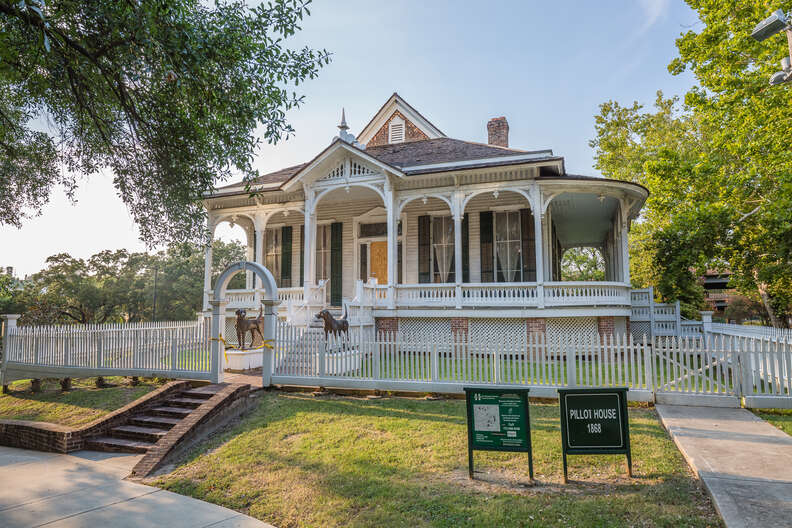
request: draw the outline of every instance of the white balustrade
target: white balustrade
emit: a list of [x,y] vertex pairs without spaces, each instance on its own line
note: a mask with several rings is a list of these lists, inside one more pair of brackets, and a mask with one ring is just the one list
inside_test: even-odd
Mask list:
[[538,289],[536,284],[530,283],[473,283],[462,285],[462,306],[513,306],[517,307],[538,305]]
[[621,283],[599,282],[553,282],[544,284],[544,302],[546,306],[582,306],[619,305],[630,305],[631,301],[630,287]]

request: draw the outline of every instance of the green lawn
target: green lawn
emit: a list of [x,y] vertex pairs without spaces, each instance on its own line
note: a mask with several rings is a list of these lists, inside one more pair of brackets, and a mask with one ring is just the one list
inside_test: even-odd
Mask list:
[[756,415],[769,422],[778,428],[790,435],[792,435],[792,409],[754,409],[753,411]]
[[259,406],[240,425],[196,449],[190,459],[172,473],[155,479],[158,486],[241,511],[283,528],[298,526],[436,526],[440,527],[599,526],[722,526],[721,521],[660,424],[653,409],[630,407],[635,479],[626,478],[625,456],[570,456],[570,485],[563,485],[558,410],[557,404],[531,403],[536,486],[529,485],[527,454],[475,453],[478,480],[468,480],[464,401],[390,398],[371,400],[347,397],[314,398],[303,394],[272,392],[262,394]]
[[72,380],[72,391],[61,393],[59,381],[54,379],[42,380],[42,390],[39,394],[31,392],[29,379],[10,383],[10,394],[0,394],[0,419],[9,419],[39,421],[71,426],[78,426],[86,424],[137,399],[161,385],[149,380],[142,380],[138,386],[130,386],[128,379],[119,377],[104,378],[107,383],[117,386],[100,389],[95,388],[95,378]]

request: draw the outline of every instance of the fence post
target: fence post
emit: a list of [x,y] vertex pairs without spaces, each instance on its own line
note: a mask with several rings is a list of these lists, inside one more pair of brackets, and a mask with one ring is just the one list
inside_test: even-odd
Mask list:
[[274,293],[275,299],[264,300],[260,301],[263,306],[264,318],[264,340],[271,340],[272,349],[265,346],[262,349],[262,379],[263,387],[267,387],[271,386],[271,379],[274,369],[274,353],[276,344],[277,308],[279,301],[277,298],[277,293]]
[[438,357],[437,342],[433,340],[431,344],[432,348],[431,355],[431,381],[436,382],[439,376],[438,369]]
[[649,333],[650,342],[654,343],[655,327],[654,325],[655,309],[653,286],[650,286],[648,290],[649,302],[649,320],[650,324]]
[[712,322],[712,316],[714,312],[710,311],[699,311],[702,319],[702,330],[706,341],[711,334],[713,329]]
[[3,334],[2,367],[0,370],[0,384],[2,384],[3,389],[3,393],[7,393],[7,383],[5,378],[8,360],[11,349],[11,335],[16,333],[17,323],[17,319],[21,316],[18,314],[5,314],[0,316],[5,321],[3,325]]
[[[318,374],[320,378],[326,377],[326,352],[328,344],[328,339],[321,339],[323,340],[316,339],[315,341],[318,345],[318,360],[319,364],[318,369]],[[313,354],[313,350],[310,350],[311,357]]]
[[573,387],[577,386],[576,371],[576,360],[572,345],[567,342],[565,355],[567,375],[567,381],[566,385],[569,387]]
[[[177,342],[173,335],[171,335],[170,352],[171,359],[170,364],[170,369],[174,374],[177,369],[178,357],[178,353]],[[175,375],[172,377],[176,377]]]
[[225,313],[226,301],[213,299],[209,301],[212,307],[211,349],[212,351],[212,383],[219,383],[223,381],[224,369],[224,344],[220,341],[221,329],[225,327]]
[[655,362],[654,347],[649,348],[647,344],[647,337],[644,333],[641,346],[642,348],[642,356],[644,361],[645,379],[646,387],[652,394],[653,401],[656,401],[655,384]]

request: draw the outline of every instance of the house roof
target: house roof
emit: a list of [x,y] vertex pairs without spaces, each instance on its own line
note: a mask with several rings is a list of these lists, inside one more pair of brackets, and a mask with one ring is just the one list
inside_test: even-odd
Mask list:
[[367,143],[371,138],[390,116],[396,111],[400,112],[430,138],[446,137],[444,133],[427,119],[411,105],[404,100],[397,92],[394,92],[391,97],[387,100],[367,124],[363,128],[358,135],[358,139],[363,143]]
[[[445,137],[372,147],[360,151],[386,164],[399,168],[409,167],[413,170],[404,170],[405,174],[420,174],[442,171],[442,167],[432,167],[432,165],[456,162],[474,161],[493,162],[491,164],[500,164],[498,158],[510,158],[509,161],[515,161],[513,157],[522,158],[518,161],[524,162],[526,157],[539,159],[552,157],[552,150],[530,151],[512,149],[456,139]],[[311,162],[307,162],[262,175],[250,182],[254,185],[265,184],[282,184],[292,178]],[[241,182],[218,188],[221,191],[240,186]]]

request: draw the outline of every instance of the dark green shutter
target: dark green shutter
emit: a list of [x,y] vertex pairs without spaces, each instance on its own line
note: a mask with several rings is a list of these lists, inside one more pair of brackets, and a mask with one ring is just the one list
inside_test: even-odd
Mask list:
[[418,267],[419,283],[428,283],[432,282],[431,264],[431,217],[428,215],[418,217]]
[[305,226],[301,224],[300,229],[300,279],[299,283],[300,287],[304,286],[304,253],[305,231]]
[[533,223],[533,216],[530,209],[525,208],[520,210],[521,230],[521,246],[522,268],[522,282],[536,282],[536,264],[535,241],[535,235]]
[[480,254],[481,276],[481,282],[485,283],[494,281],[493,268],[493,213],[490,211],[482,211],[480,214]]
[[342,277],[343,273],[342,252],[342,223],[332,223],[331,229],[330,266],[330,304],[333,306],[341,306],[342,300]]
[[360,250],[359,259],[359,279],[365,283],[368,279],[368,244],[360,244],[359,248]]
[[469,216],[466,212],[463,216],[461,229],[462,245],[462,283],[470,283],[469,256]]
[[280,287],[288,288],[292,286],[292,226],[283,226],[281,230],[281,282]]

